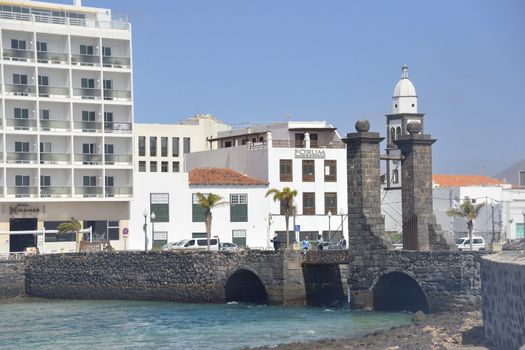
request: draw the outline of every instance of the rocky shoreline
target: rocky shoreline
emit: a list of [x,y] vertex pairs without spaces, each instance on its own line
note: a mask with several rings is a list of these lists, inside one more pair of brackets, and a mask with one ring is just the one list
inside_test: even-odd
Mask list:
[[395,327],[387,330],[375,332],[365,336],[349,339],[327,339],[309,343],[298,343],[282,344],[276,347],[269,347],[251,348],[259,350],[275,349],[282,350],[313,350],[326,349],[330,350],[349,349],[356,350],[366,349],[411,350],[440,349],[459,349],[480,350],[485,349],[496,350],[496,348],[487,343],[484,336],[481,312],[446,313],[419,317],[414,317],[414,322],[407,326]]

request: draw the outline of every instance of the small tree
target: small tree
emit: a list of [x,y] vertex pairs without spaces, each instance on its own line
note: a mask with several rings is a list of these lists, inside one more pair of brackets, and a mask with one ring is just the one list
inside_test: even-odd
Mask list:
[[286,233],[286,237],[287,247],[291,246],[290,245],[289,238],[289,219],[291,215],[294,215],[294,199],[297,195],[297,191],[293,190],[288,187],[284,187],[281,191],[275,188],[269,189],[266,194],[266,197],[273,194],[273,201],[275,202],[279,201],[283,206],[284,213],[285,219]]
[[473,247],[473,222],[478,216],[481,209],[484,205],[484,203],[474,205],[471,201],[469,197],[465,197],[464,201],[459,207],[459,209],[451,209],[447,211],[447,215],[453,217],[461,217],[467,219],[467,224],[469,235],[470,250],[472,251]]
[[205,210],[205,225],[207,236],[207,250],[210,251],[210,242],[212,223],[212,214],[211,210],[219,205],[225,204],[227,202],[220,202],[224,199],[222,197],[216,194],[211,193],[207,194],[197,193],[198,204]]
[[70,221],[61,223],[58,227],[58,235],[74,232],[75,234],[76,247],[77,253],[79,250],[82,227],[81,223],[76,219],[72,217]]

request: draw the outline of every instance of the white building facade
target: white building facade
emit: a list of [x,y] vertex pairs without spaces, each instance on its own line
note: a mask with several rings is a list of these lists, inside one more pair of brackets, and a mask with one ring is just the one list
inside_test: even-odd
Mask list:
[[113,16],[110,9],[83,7],[78,0],[72,5],[13,0],[0,5],[0,77],[1,81],[0,104],[0,194],[1,198],[0,221],[0,253],[16,252],[35,245],[45,252],[71,251],[75,245],[73,237],[49,235],[44,240],[42,235],[14,234],[10,231],[30,231],[57,228],[58,224],[74,217],[93,229],[95,237],[111,240],[115,248],[123,248],[123,230],[128,227],[130,201],[133,193],[133,115],[131,26],[126,18]]

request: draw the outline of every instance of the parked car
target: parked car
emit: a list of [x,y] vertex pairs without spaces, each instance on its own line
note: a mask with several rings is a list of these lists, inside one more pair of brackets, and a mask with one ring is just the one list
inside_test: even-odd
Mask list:
[[173,249],[174,246],[180,242],[171,242],[166,244],[161,247],[161,250],[166,251]]
[[238,250],[239,248],[237,244],[229,242],[223,242],[225,243],[220,243],[220,250],[226,251],[233,250]]
[[510,241],[506,243],[502,246],[502,250],[525,250],[525,239],[515,239],[517,240]]
[[[473,236],[473,241],[472,250],[476,251],[479,250],[485,250],[485,242],[483,238],[484,237]],[[456,240],[456,245],[459,250],[470,250],[470,242],[469,237],[463,237],[465,238],[460,238]]]
[[[170,248],[170,250],[189,249],[207,250],[207,238],[198,238],[196,239],[185,239],[175,243]],[[220,243],[218,238],[210,238],[210,250],[218,251]]]

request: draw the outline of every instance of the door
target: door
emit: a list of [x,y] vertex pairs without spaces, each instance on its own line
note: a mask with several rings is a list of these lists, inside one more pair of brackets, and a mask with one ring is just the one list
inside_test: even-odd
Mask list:
[[38,76],[38,80],[39,96],[42,97],[49,97],[49,77],[47,76],[40,75]]
[[[36,247],[37,243],[36,236],[32,233],[25,233],[23,234],[10,234],[10,252],[23,252],[28,247]],[[10,221],[10,231],[35,231],[37,228],[37,218],[11,218]]]
[[90,165],[94,164],[94,158],[93,154],[95,154],[96,144],[92,143],[87,143],[82,145],[83,160],[83,164],[90,164]]
[[113,129],[113,112],[104,112],[104,128],[107,130],[112,131]]
[[37,51],[40,52],[47,52],[48,50],[47,46],[47,42],[37,41]]
[[113,87],[113,81],[109,79],[104,79],[103,82],[104,98],[107,100],[112,100],[114,96]]

